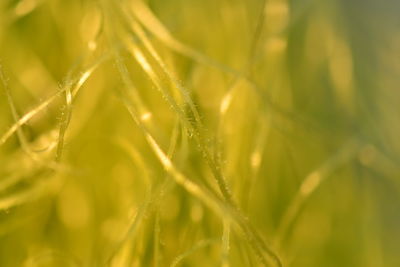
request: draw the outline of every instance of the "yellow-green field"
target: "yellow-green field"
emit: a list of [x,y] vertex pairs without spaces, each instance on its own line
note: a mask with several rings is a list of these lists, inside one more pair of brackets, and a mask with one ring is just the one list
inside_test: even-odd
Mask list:
[[275,266],[313,267],[399,267],[400,260],[400,2],[396,0],[13,0],[0,0],[0,267],[104,267],[179,267],[232,267]]

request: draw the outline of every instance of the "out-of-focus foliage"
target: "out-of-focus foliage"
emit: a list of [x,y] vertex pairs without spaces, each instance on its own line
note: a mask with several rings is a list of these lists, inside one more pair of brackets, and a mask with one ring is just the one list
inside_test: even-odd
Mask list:
[[400,266],[400,89],[400,2],[396,0],[375,1],[371,0],[147,0],[0,0],[0,266],[219,266],[390,267]]

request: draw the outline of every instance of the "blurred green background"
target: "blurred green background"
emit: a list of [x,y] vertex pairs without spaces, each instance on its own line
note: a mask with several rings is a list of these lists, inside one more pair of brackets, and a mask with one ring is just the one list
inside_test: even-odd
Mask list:
[[400,2],[393,0],[376,1],[372,0],[147,0],[0,0],[0,266],[206,266],[393,267],[400,266],[400,90]]

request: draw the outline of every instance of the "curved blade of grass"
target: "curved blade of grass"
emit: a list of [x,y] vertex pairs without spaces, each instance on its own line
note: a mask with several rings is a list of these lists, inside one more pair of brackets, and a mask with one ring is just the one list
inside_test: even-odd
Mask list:
[[80,89],[93,73],[98,66],[96,64],[91,67],[87,68],[87,70],[77,76],[75,84],[70,78],[70,73],[67,77],[64,87],[63,91],[65,91],[65,107],[63,111],[59,130],[59,134],[55,158],[56,162],[60,162],[64,145],[64,140],[65,134],[69,125],[72,113],[72,102],[75,97]]
[[297,218],[302,207],[306,201],[312,194],[322,183],[328,177],[336,170],[354,158],[357,154],[361,147],[359,143],[355,141],[349,141],[334,155],[326,161],[318,168],[312,172],[305,178],[296,194],[286,210],[277,229],[275,244],[279,247],[281,246],[288,233],[291,226]]
[[[21,127],[17,127],[16,130],[18,139],[22,149],[30,158],[30,159],[39,164],[45,166],[49,166],[47,167],[55,169],[59,169],[62,167],[57,164],[43,160],[36,152],[32,150],[28,141]],[[12,116],[15,122],[17,125],[19,121],[19,117],[15,104],[11,95],[10,89],[7,81],[4,75],[4,73],[1,64],[0,67],[0,79],[2,83],[7,99],[9,105],[11,110]],[[51,144],[48,146],[51,147]]]
[[[12,125],[8,131],[1,136],[0,141],[0,145],[4,144],[19,128],[48,106],[58,97],[68,89],[64,87],[43,101],[37,106],[28,112],[24,114],[21,118],[19,118],[17,122]],[[98,59],[83,72],[86,73],[90,73],[94,71],[100,64],[111,56],[107,53]],[[78,84],[82,83],[77,89],[87,80],[86,75],[80,75],[72,80]],[[73,98],[77,91],[77,90],[72,92]]]

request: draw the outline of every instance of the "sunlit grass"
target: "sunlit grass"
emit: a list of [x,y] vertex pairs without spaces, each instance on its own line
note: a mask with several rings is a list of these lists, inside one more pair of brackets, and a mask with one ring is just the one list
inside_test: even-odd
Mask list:
[[368,0],[362,3],[341,1],[229,0],[125,0],[121,1],[2,0],[0,7],[0,266],[350,266],[399,266],[398,247],[400,239],[399,222],[400,126],[398,106],[400,95],[397,86],[400,77],[398,15],[399,5],[394,0],[383,4]]

